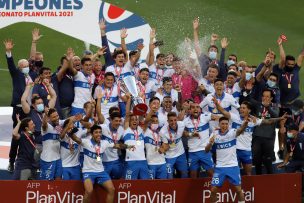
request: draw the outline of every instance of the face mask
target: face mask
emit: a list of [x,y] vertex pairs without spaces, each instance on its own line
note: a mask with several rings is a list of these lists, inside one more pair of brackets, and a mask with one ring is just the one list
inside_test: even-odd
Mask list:
[[44,104],[38,104],[37,107],[37,111],[39,112],[43,112],[44,110]]
[[151,130],[156,131],[158,129],[159,125],[157,124],[151,124],[150,128],[151,126]]
[[287,132],[287,137],[289,138],[293,138],[293,134],[289,132]]
[[24,67],[26,68],[22,68],[21,71],[23,74],[28,74],[29,72],[29,67]]
[[35,61],[34,64],[36,67],[43,67],[43,61]]
[[244,69],[242,67],[238,67],[238,70],[241,71]]
[[250,73],[246,73],[246,81],[248,81],[252,78],[252,74]]
[[267,85],[272,88],[272,86],[273,88],[276,84],[277,83],[270,80],[267,80]]
[[228,68],[231,64],[232,65],[236,63],[232,60],[228,60],[227,63]]
[[217,52],[211,51],[209,53],[209,57],[211,60],[215,60],[217,56]]

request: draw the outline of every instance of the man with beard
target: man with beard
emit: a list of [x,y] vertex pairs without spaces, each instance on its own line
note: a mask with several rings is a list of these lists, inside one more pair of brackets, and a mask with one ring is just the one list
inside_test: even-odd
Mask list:
[[199,84],[199,89],[201,93],[205,96],[210,93],[214,93],[215,92],[214,83],[218,75],[218,69],[217,65],[213,64],[210,64],[208,67],[206,76],[200,79]]
[[282,38],[281,41],[279,38],[278,43],[280,51],[280,60],[279,64],[275,65],[273,68],[273,72],[277,74],[279,77],[279,86],[281,94],[281,95],[285,95],[280,98],[281,100],[281,106],[285,106],[289,104],[294,100],[300,96],[300,73],[299,73],[304,56],[304,49],[303,49],[298,57],[297,62],[294,57],[289,55],[285,56],[285,52],[283,48],[282,42]]
[[[173,112],[177,113],[177,109],[174,107],[173,106],[172,98],[169,96],[165,96],[163,99],[163,101],[161,107],[158,111],[159,126],[162,127],[167,123],[167,116],[169,112]],[[156,98],[158,98],[157,96]]]
[[209,141],[209,121],[217,118],[209,112],[203,113],[202,114],[199,104],[195,103],[190,104],[190,109],[191,115],[184,120],[185,126],[185,131],[184,135],[188,138],[189,158],[188,158],[190,174],[190,178],[198,178],[198,171],[202,165],[207,172],[209,176],[212,176],[213,172],[214,163],[213,162],[211,153],[204,150]]

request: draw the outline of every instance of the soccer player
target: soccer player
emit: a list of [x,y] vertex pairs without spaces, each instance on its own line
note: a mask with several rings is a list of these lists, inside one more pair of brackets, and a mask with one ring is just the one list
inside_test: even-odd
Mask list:
[[[110,114],[110,123],[108,124],[103,124],[101,125],[102,131],[102,140],[105,140],[111,142],[109,143],[119,144],[122,139],[122,138],[124,131],[123,127],[121,125],[121,116],[119,112],[114,112]],[[106,171],[112,179],[119,179],[122,177],[123,171],[123,166],[119,156],[119,149],[111,148],[107,148],[104,153],[104,156],[102,157],[102,161]]]
[[145,138],[144,137],[145,143],[147,160],[151,178],[154,179],[166,179],[167,177],[167,172],[165,156],[164,154],[166,150],[168,150],[169,145],[164,143],[162,143],[161,138],[159,132],[159,127],[158,118],[156,114],[157,112],[158,107],[156,105],[152,105],[151,110],[148,114],[145,120],[144,134]]
[[213,162],[211,153],[204,150],[209,141],[209,121],[217,118],[209,112],[201,113],[201,109],[197,103],[190,104],[190,109],[191,115],[184,120],[185,126],[185,130],[184,135],[188,137],[189,158],[188,159],[189,163],[190,177],[193,178],[198,178],[198,171],[202,165],[207,172],[209,176],[212,176],[213,172],[214,163]]
[[124,125],[124,130],[123,140],[125,144],[131,145],[135,145],[134,150],[127,150],[125,160],[126,165],[125,170],[125,179],[131,180],[136,179],[149,179],[149,172],[147,163],[145,155],[145,151],[144,140],[143,129],[139,125],[139,121],[138,117],[130,112],[131,98],[130,94],[128,93],[125,95],[127,99],[126,110],[126,115]]
[[149,100],[153,97],[157,89],[156,88],[155,82],[153,80],[149,80],[149,69],[147,68],[143,68],[139,71],[139,75],[138,79],[139,79],[137,83],[137,88],[140,96],[144,98],[144,102],[147,104],[149,104]]
[[166,158],[168,174],[168,178],[173,178],[173,174],[176,168],[180,173],[182,178],[187,178],[188,176],[188,169],[187,160],[185,152],[182,141],[182,137],[184,132],[185,126],[184,122],[180,121],[177,121],[177,115],[175,112],[171,112],[167,114],[168,123],[169,124],[167,124],[161,128],[160,133],[162,142],[169,145],[169,149],[166,152]]
[[240,170],[238,164],[236,152],[236,137],[243,133],[248,124],[249,120],[244,121],[240,128],[236,129],[229,129],[229,119],[225,117],[221,117],[219,120],[219,130],[214,130],[208,143],[205,149],[208,153],[214,144],[216,151],[216,165],[213,176],[211,184],[211,192],[210,203],[217,203],[217,198],[216,194],[218,190],[223,184],[225,179],[228,179],[231,184],[233,184],[237,193],[238,201],[240,203],[245,203],[244,196],[241,187],[241,183]]
[[[83,146],[84,150],[84,162],[82,170],[85,191],[84,196],[84,203],[89,203],[91,199],[93,191],[93,185],[96,183],[101,186],[106,190],[107,194],[106,199],[106,203],[114,203],[114,193],[115,189],[113,184],[108,174],[104,170],[103,164],[101,162],[103,154],[108,147],[123,148],[128,148],[129,146],[122,144],[118,144],[111,143],[105,140],[101,140],[101,136],[102,128],[97,125],[93,125],[90,129],[92,137],[91,139],[81,139],[76,136],[73,129],[69,135],[74,141]],[[68,126],[74,126],[72,119]],[[67,129],[64,130],[67,131]]]

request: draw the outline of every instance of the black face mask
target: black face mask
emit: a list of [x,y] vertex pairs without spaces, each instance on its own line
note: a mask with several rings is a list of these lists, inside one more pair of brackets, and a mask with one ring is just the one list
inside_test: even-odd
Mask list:
[[293,67],[285,66],[284,70],[287,72],[292,72],[293,71]]
[[41,67],[39,68],[43,67],[43,61],[35,61],[34,64],[36,67]]

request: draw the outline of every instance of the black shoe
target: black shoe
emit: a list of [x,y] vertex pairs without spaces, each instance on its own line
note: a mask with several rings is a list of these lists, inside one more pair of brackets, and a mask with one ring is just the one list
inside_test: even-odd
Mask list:
[[9,163],[8,168],[7,167],[8,172],[13,173],[14,169],[14,164]]
[[277,153],[277,154],[279,158],[279,159],[283,160],[284,158],[284,150],[279,150]]

